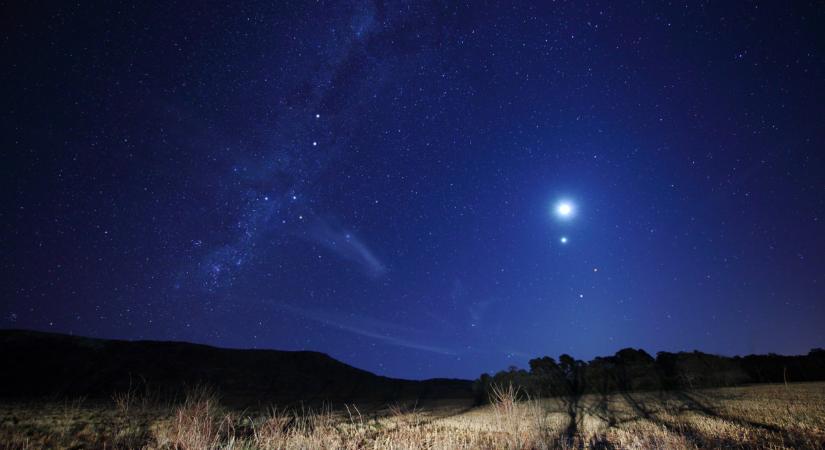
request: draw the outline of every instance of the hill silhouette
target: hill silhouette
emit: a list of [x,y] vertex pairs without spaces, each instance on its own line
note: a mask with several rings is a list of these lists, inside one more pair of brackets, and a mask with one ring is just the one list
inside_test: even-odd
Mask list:
[[0,398],[17,399],[68,397],[107,398],[115,393],[144,386],[161,393],[178,393],[189,387],[207,385],[216,388],[227,401],[242,404],[276,402],[281,404],[299,401],[313,402],[384,401],[415,399],[465,398],[472,396],[472,382],[467,380],[437,379],[418,381],[389,378],[350,366],[319,352],[227,349],[182,342],[108,340],[22,330],[0,330],[0,359],[5,367],[0,373]]

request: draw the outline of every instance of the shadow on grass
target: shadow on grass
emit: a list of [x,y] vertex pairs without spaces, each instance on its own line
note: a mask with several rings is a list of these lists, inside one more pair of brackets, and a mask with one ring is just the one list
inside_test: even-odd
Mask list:
[[665,411],[671,416],[678,417],[688,414],[693,413],[741,427],[769,432],[777,437],[781,441],[782,445],[797,448],[804,447],[810,444],[803,438],[778,427],[755,421],[729,415],[720,411],[706,395],[700,392],[678,390],[676,391],[660,391],[653,401],[645,400],[642,395],[625,392],[620,393],[624,399],[638,417],[627,420],[613,420],[616,425],[641,418],[669,430],[676,431],[687,439],[690,443],[699,447],[711,446],[717,447],[760,448],[771,443],[763,442],[744,443],[734,438],[708,435],[707,430],[701,429],[687,421],[678,421],[663,418],[656,412]]

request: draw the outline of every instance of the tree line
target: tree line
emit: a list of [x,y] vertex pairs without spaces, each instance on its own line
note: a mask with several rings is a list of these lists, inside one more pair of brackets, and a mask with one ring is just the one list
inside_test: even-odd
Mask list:
[[561,355],[558,361],[547,356],[529,360],[529,370],[512,367],[493,375],[483,374],[475,381],[474,390],[479,401],[487,401],[492,386],[514,385],[523,395],[533,397],[573,396],[591,393],[603,394],[626,391],[667,390],[734,386],[755,383],[780,383],[825,380],[825,349],[820,348],[812,349],[807,355],[787,356],[774,354],[728,357],[698,352],[659,352],[655,358],[643,350],[628,348],[618,351],[614,356],[598,357],[589,362],[578,360],[567,354]]

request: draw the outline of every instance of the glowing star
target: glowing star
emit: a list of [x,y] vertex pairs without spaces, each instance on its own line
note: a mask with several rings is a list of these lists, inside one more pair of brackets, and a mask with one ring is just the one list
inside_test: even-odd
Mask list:
[[568,241],[567,237],[564,236],[560,238],[560,243],[562,244],[566,244]]
[[574,206],[571,202],[567,201],[561,201],[555,205],[555,212],[558,217],[563,219],[567,219],[571,218],[574,214],[575,210]]

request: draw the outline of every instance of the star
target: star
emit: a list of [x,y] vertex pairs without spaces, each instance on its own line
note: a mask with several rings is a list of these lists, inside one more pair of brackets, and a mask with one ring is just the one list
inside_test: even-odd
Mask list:
[[562,244],[566,244],[568,242],[568,238],[566,236],[562,236],[560,239],[560,243]]
[[557,203],[555,207],[555,212],[557,216],[562,219],[567,219],[571,218],[574,214],[575,208],[572,202],[566,200],[562,200]]

